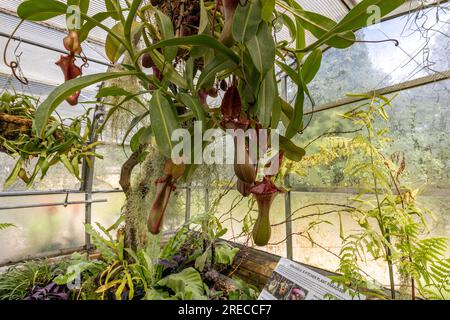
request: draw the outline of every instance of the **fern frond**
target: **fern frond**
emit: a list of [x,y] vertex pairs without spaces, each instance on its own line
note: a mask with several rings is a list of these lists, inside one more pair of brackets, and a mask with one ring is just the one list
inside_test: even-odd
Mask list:
[[15,227],[17,226],[11,223],[0,223],[0,231],[3,230],[5,230],[9,228]]

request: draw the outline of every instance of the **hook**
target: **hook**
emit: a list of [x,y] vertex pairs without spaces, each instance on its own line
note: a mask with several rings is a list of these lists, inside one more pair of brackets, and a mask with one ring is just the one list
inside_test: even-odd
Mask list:
[[14,51],[14,54],[17,60],[20,60],[21,55],[22,57],[23,52],[21,52],[18,54],[17,52],[22,42],[22,39],[19,37],[18,36],[19,41]]
[[84,63],[80,66],[81,70],[83,68],[89,68],[89,64],[88,59],[83,51],[80,53],[80,57],[83,62]]
[[16,47],[14,51],[15,59],[15,61],[8,62],[7,59],[6,55],[7,53],[8,47],[15,34],[24,21],[23,19],[16,27],[8,39],[4,49],[3,56],[4,63],[11,69],[12,73],[17,80],[21,83],[25,85],[28,85],[29,81],[28,80],[24,75],[22,70],[20,66],[20,58],[23,52],[22,51],[19,55],[17,52],[22,42],[22,41],[19,37],[19,43]]

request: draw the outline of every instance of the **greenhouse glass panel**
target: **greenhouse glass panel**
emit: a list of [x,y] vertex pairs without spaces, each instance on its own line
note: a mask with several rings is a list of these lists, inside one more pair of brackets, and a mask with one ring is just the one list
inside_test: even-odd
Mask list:
[[[332,204],[349,205],[356,204],[352,199],[357,195],[338,190],[331,192],[292,192],[293,209],[293,229],[294,235],[293,239],[294,259],[301,262],[321,268],[331,269],[338,269],[340,261],[339,257],[342,247],[342,240],[340,232],[342,226],[344,237],[349,235],[351,231],[358,229],[358,223],[349,215],[344,213],[339,214],[334,206],[314,206],[314,204],[328,203]],[[426,195],[418,197],[417,201],[431,212],[432,216],[427,217],[428,228],[430,237],[446,237],[450,229],[450,221],[448,213],[450,209],[448,198],[450,193],[440,196]],[[390,283],[386,265],[380,262],[368,260],[361,263],[361,267],[372,279],[384,285]],[[305,230],[308,230],[314,243],[313,245]],[[375,195],[367,199],[375,202]],[[401,278],[396,274],[397,281]],[[316,226],[310,230],[312,225]]]
[[95,158],[94,173],[94,177],[93,186],[94,190],[110,190],[119,189],[120,187],[119,183],[121,168],[123,164],[131,154],[129,147],[124,147],[117,145],[105,144],[100,146],[96,150],[97,153],[102,155],[103,159],[99,158]]
[[[357,32],[358,39],[362,41],[386,41],[381,43],[358,43],[350,48],[343,50],[338,50],[331,48],[324,53],[324,60],[318,74],[308,88],[311,93],[317,105],[328,103],[344,97],[349,93],[362,93],[430,75],[450,69],[448,61],[450,42],[450,4],[442,4],[441,8],[431,8],[424,12],[416,20],[414,16],[403,16],[374,25]],[[289,85],[291,101],[295,93],[295,87]],[[388,39],[399,41],[399,45],[395,46],[394,42]]]
[[[3,210],[0,211],[0,217],[1,221],[11,223],[16,226],[0,232],[0,241],[2,244],[2,249],[0,252],[0,263],[5,263],[11,261],[24,259],[47,252],[51,252],[56,250],[81,247],[84,243],[84,229],[83,227],[85,204],[76,204],[65,206],[44,206],[44,207]],[[31,195],[16,197],[0,197],[0,207],[7,206],[49,204],[65,202],[66,194],[61,195],[41,195],[35,196]],[[85,200],[83,195],[72,194],[67,198],[69,202],[81,201]]]
[[92,223],[97,224],[97,223],[107,228],[113,225],[120,218],[122,208],[125,202],[125,198],[124,194],[120,192],[104,193],[96,193],[92,196],[94,200],[108,200],[105,202],[92,203],[92,218],[91,216]]
[[[223,238],[236,242],[250,245],[248,235],[242,236],[241,233],[245,225],[251,228],[252,222],[257,216],[257,207],[255,203],[252,204],[251,199],[243,198],[241,194],[236,191],[231,191],[224,196],[221,200],[216,215],[222,223],[223,227],[227,228],[227,232]],[[270,241],[267,246],[261,247],[257,247],[261,250],[274,254],[282,256],[286,256],[286,233],[285,224],[277,226],[271,228],[272,236]],[[285,216],[284,197],[280,194],[274,201],[271,213],[271,223],[285,220]]]
[[[406,174],[409,182],[429,188],[442,188],[447,189],[450,185],[450,178],[448,170],[450,158],[448,143],[450,136],[450,119],[449,106],[447,102],[450,98],[450,81],[447,80],[425,86],[399,92],[397,95],[392,96],[392,108],[387,108],[388,121],[378,120],[374,123],[379,129],[386,128],[390,129],[389,136],[393,141],[386,145],[386,154],[391,154],[399,151],[404,153],[406,161]],[[318,136],[327,132],[346,132],[359,129],[340,116],[362,103],[350,105],[322,112],[314,113],[310,123],[310,127],[303,135],[298,138],[299,144],[306,145]],[[323,187],[355,187],[346,180],[342,171],[345,161],[336,161],[331,168],[324,166],[310,171],[307,178],[302,178],[294,183],[302,186]],[[350,139],[354,134],[350,133],[341,136]],[[308,148],[313,149],[319,146],[313,144]]]

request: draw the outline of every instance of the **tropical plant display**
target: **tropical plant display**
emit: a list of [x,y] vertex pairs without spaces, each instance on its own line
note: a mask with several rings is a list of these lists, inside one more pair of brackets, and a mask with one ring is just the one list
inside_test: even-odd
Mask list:
[[[318,213],[303,217],[299,211],[293,213],[289,220],[293,221],[306,218],[312,218],[311,227],[301,232],[308,235],[314,244],[313,229],[324,223],[330,223],[326,216],[338,213],[340,224],[338,231],[343,244],[338,256],[340,262],[337,272],[342,275],[333,277],[336,282],[353,289],[353,294],[370,287],[374,291],[364,292],[380,298],[412,298],[419,297],[433,299],[447,299],[450,292],[450,261],[448,257],[449,239],[445,237],[431,237],[428,223],[433,217],[432,213],[417,200],[422,190],[410,186],[402,180],[403,176],[407,169],[407,160],[401,152],[396,152],[391,155],[385,155],[386,145],[392,143],[389,130],[379,125],[380,121],[388,121],[388,110],[395,108],[392,103],[395,97],[389,99],[382,96],[367,96],[368,102],[352,108],[341,115],[343,121],[350,123],[355,130],[347,131],[350,137],[341,136],[337,133],[325,134],[310,143],[319,145],[315,152],[306,157],[298,164],[291,164],[292,171],[304,176],[309,166],[326,165],[338,160],[344,162],[344,173],[346,181],[359,186],[360,193],[349,197],[347,203],[339,204],[329,202],[317,204]],[[389,290],[385,292],[379,284],[373,286],[371,276],[360,266],[368,261],[384,261],[389,274]],[[345,228],[341,222],[345,214],[355,221],[356,226]]]
[[[5,152],[17,160],[15,165],[5,182],[4,187],[8,188],[18,177],[30,187],[39,174],[41,179],[45,176],[49,168],[59,163],[63,164],[69,172],[81,180],[79,167],[83,160],[90,161],[91,156],[102,157],[94,152],[95,147],[100,142],[89,143],[92,127],[89,110],[82,116],[72,119],[59,119],[54,116],[48,117],[45,135],[41,137],[34,134],[32,128],[38,101],[31,96],[5,91],[0,98],[0,151]],[[36,161],[33,169],[29,174],[26,169],[32,160]]]
[[[321,61],[321,45],[327,45],[337,48],[349,48],[356,40],[353,31],[373,22],[369,6],[378,5],[381,18],[405,2],[364,0],[338,23],[317,13],[306,11],[294,1],[268,1],[252,0],[241,2],[236,0],[222,1],[191,1],[187,4],[174,1],[129,1],[124,8],[115,0],[105,1],[107,11],[88,16],[89,0],[61,2],[52,0],[39,1],[31,0],[20,4],[16,11],[23,20],[42,21],[61,15],[67,15],[68,34],[63,43],[69,54],[56,62],[63,72],[66,82],[53,91],[37,108],[33,122],[33,135],[39,139],[49,136],[49,119],[63,100],[76,105],[81,90],[93,84],[128,76],[136,77],[142,84],[141,92],[128,92],[118,87],[102,87],[98,96],[122,96],[129,99],[141,99],[148,109],[130,123],[130,131],[145,118],[150,117],[151,125],[138,131],[133,137],[132,155],[123,168],[120,183],[129,201],[133,198],[130,183],[130,177],[134,167],[141,162],[152,135],[156,144],[155,151],[162,155],[161,167],[166,166],[157,182],[152,209],[148,216],[148,231],[156,235],[160,232],[166,207],[177,180],[188,181],[198,165],[191,159],[183,159],[183,165],[176,165],[171,161],[174,143],[171,134],[178,128],[186,128],[194,135],[194,120],[201,121],[203,131],[211,128],[276,130],[281,119],[285,119],[285,133],[280,139],[279,158],[301,159],[305,151],[290,141],[297,133],[301,133],[306,127],[303,121],[303,107],[306,97],[310,96],[307,87],[319,69]],[[270,237],[269,213],[272,200],[282,190],[273,184],[274,176],[257,176],[258,163],[253,164],[246,155],[242,164],[235,161],[235,173],[245,194],[255,196],[260,212],[252,234],[257,245],[266,245]],[[82,76],[82,66],[76,66],[76,55],[82,53],[82,43],[96,26],[106,31],[105,52],[112,63],[120,63],[124,56],[128,58],[121,71]],[[279,97],[275,65],[290,76],[298,88],[297,99],[292,106]],[[144,230],[138,226],[128,226],[126,232],[127,244],[134,249],[141,247]],[[293,39],[278,41],[274,33],[282,27],[287,27]],[[210,104],[208,97],[215,97],[223,90],[224,95],[219,107]],[[318,40],[311,44],[306,44],[306,31],[312,33]],[[108,18],[114,19],[117,23],[110,29],[101,22]],[[140,192],[144,198],[148,189],[141,188]],[[146,93],[151,95],[150,101],[144,101]],[[200,150],[194,150],[194,154],[204,151],[205,143]],[[295,61],[296,68],[291,67],[290,61]],[[110,114],[118,108],[110,108]]]
[[[56,288],[47,287],[51,283],[53,278],[64,271],[65,267],[64,263],[57,264],[53,264],[45,260],[40,261],[31,261],[9,267],[0,277],[0,300],[20,300],[30,298],[31,300],[31,295],[39,293],[40,296],[46,296],[51,292],[57,295],[58,291]],[[41,290],[46,287],[47,289]]]
[[[422,237],[429,232],[426,220],[429,211],[418,204],[416,199],[420,193],[420,189],[414,189],[404,184],[401,178],[406,166],[407,159],[400,153],[395,153],[389,157],[383,153],[383,144],[390,141],[386,130],[374,128],[373,123],[375,117],[382,117],[386,122],[388,117],[385,109],[391,107],[390,100],[382,97],[347,112],[344,116],[358,125],[364,126],[365,134],[358,134],[352,142],[359,144],[359,149],[363,159],[356,157],[358,163],[350,157],[346,171],[366,186],[364,191],[354,199],[362,203],[350,212],[358,222],[361,227],[361,232],[344,236],[343,248],[341,252],[341,265],[339,271],[343,272],[344,276],[355,270],[356,261],[363,255],[360,244],[364,243],[364,251],[370,254],[374,259],[382,259],[387,263],[389,272],[391,297],[395,299],[395,291],[394,268],[396,268],[405,287],[410,288],[411,296],[415,298],[416,288],[422,297],[445,299],[449,291],[450,260],[446,257],[449,239],[444,237],[434,238]],[[370,194],[375,194],[375,202],[363,200]],[[368,221],[372,219],[376,221],[377,229]]]
[[[317,153],[309,153],[308,145],[299,145],[298,140],[310,125],[304,118],[304,105],[315,105],[308,88],[321,66],[323,47],[345,49],[358,42],[353,32],[375,21],[371,7],[378,6],[380,19],[403,4],[404,0],[362,0],[339,23],[317,13],[305,10],[294,0],[255,0],[129,1],[105,0],[106,11],[88,15],[89,0],[26,0],[19,5],[16,12],[22,20],[43,21],[59,16],[66,16],[68,33],[62,42],[68,53],[56,60],[66,80],[40,103],[25,95],[3,93],[0,108],[1,150],[19,160],[6,181],[7,188],[18,176],[30,186],[39,173],[44,177],[51,166],[62,162],[69,172],[79,178],[79,164],[101,156],[95,149],[100,142],[91,143],[90,136],[102,134],[108,122],[125,110],[133,116],[123,128],[132,153],[122,167],[119,182],[126,197],[120,220],[110,228],[90,225],[85,226],[100,254],[96,260],[77,254],[62,264],[64,272],[52,273],[40,282],[24,281],[19,293],[11,289],[12,275],[22,276],[20,270],[13,269],[0,278],[2,297],[26,299],[257,299],[258,289],[233,276],[232,264],[239,250],[220,239],[227,231],[216,216],[217,202],[207,213],[188,220],[162,247],[164,222],[173,210],[177,185],[189,184],[206,165],[195,158],[209,151],[214,139],[191,144],[189,155],[174,157],[175,144],[172,134],[180,129],[187,130],[191,141],[213,129],[256,132],[255,141],[245,141],[242,152],[238,152],[238,140],[234,137],[233,183],[242,197],[249,199],[250,209],[244,220],[241,234],[249,236],[257,247],[269,244],[272,234],[271,208],[276,197],[285,191],[284,178],[287,173],[303,173],[313,166],[325,165],[339,157],[346,158],[345,173],[365,191],[350,200],[356,205],[341,205],[329,213],[347,214],[358,223],[359,229],[350,231],[339,228],[342,244],[337,282],[356,292],[370,286],[359,264],[369,257],[387,263],[390,276],[390,298],[398,298],[395,271],[401,275],[402,289],[407,288],[413,297],[444,298],[448,296],[450,261],[446,258],[447,238],[425,238],[427,211],[416,202],[418,191],[401,184],[405,161],[400,154],[391,157],[384,154],[382,144],[387,141],[386,130],[374,128],[373,123],[376,117],[386,118],[385,109],[392,101],[382,96],[364,96],[367,102],[342,116],[359,128],[353,138],[339,139],[327,134],[310,143],[326,140],[329,144]],[[105,53],[114,67],[103,73],[84,75],[83,44],[96,27],[106,32]],[[78,119],[57,119],[58,107],[65,101],[79,109],[81,91],[94,84],[101,84],[95,103],[107,106],[103,124],[97,127],[90,119],[94,111],[91,107]],[[252,145],[267,144],[281,169],[267,175],[267,154],[252,158]],[[281,70],[297,88],[295,98],[291,103],[280,96],[277,74]],[[313,241],[309,233],[327,220],[321,219],[328,213],[320,211],[304,233]],[[123,79],[132,79],[140,86],[135,91],[119,84]],[[288,30],[291,39],[278,39],[277,34],[282,29]],[[126,109],[131,100],[140,106],[140,113]],[[268,137],[277,133],[280,147],[272,146]],[[6,118],[19,116],[22,120],[6,126]],[[32,160],[37,161],[30,175],[25,168]],[[318,39],[311,44],[306,41],[308,32]],[[114,27],[105,26],[105,19],[114,19]],[[293,213],[289,220],[303,219]],[[110,98],[118,102],[114,104],[105,103]],[[385,298],[383,290],[374,293]],[[250,217],[255,206],[256,218]]]
[[[219,229],[211,229],[206,233],[202,231],[206,225],[211,226],[208,216],[203,216],[191,222],[191,230],[186,226],[177,231],[159,251],[148,247],[135,251],[124,246],[124,230],[118,227],[121,219],[114,225],[107,229],[98,224],[94,227],[86,224],[86,229],[91,235],[99,253],[99,258],[91,258],[86,254],[75,253],[70,258],[57,262],[30,262],[13,267],[0,276],[0,299],[51,300],[128,300],[139,299],[222,300],[256,300],[259,290],[233,275],[232,265],[239,250],[218,239],[227,230]],[[200,227],[197,232],[195,226]]]

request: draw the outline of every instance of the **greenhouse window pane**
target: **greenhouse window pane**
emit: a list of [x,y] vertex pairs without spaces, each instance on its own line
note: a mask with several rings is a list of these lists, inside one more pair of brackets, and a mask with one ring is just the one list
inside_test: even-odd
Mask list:
[[[291,192],[292,197],[293,229],[294,233],[303,233],[293,237],[293,246],[294,260],[318,267],[333,271],[339,267],[339,258],[335,255],[339,255],[342,245],[342,240],[340,236],[340,225],[342,224],[344,238],[349,235],[352,231],[360,228],[356,221],[348,214],[335,212],[337,206],[308,206],[314,204],[330,203],[344,205],[356,205],[351,200],[355,195],[337,191],[332,193],[318,192]],[[450,231],[450,220],[448,214],[450,207],[447,196],[419,196],[416,202],[430,210],[435,218],[428,216],[426,220],[430,231],[429,237],[446,237]],[[386,264],[381,261],[377,262],[369,261],[360,265],[371,278],[383,284],[389,284],[389,279]],[[306,233],[311,223],[317,223],[319,220],[323,222],[312,229],[310,233],[315,244],[312,244]],[[375,196],[365,199],[375,201]]]
[[123,164],[131,154],[130,147],[123,147],[116,145],[105,144],[98,147],[95,152],[103,156],[103,159],[97,158],[95,159],[94,170],[94,180],[93,184],[94,190],[108,190],[119,189],[121,188],[119,183],[121,168]]
[[[64,76],[59,66],[55,64],[60,58],[61,54],[50,50],[25,43],[21,43],[18,52],[23,52],[20,58],[20,63],[24,76],[30,80],[34,80],[40,82],[50,85],[58,85],[64,82]],[[86,75],[100,73],[106,71],[106,66],[90,62],[89,67],[83,68],[83,74]],[[96,86],[94,85],[82,90],[88,97],[95,96]],[[11,62],[14,58],[13,53],[17,44],[12,41],[7,60]],[[0,66],[0,72],[7,74],[11,74],[11,71],[7,66],[2,63]],[[0,47],[4,48],[8,39],[0,36]],[[76,64],[81,65],[82,63],[80,59],[77,59]]]
[[[2,246],[0,250],[0,264],[13,260],[23,259],[47,252],[61,249],[74,248],[84,245],[84,230],[83,225],[85,204],[75,204],[77,205],[59,206],[54,206],[9,210],[0,210],[0,222],[5,223],[13,223],[16,227],[3,230],[0,234],[0,242]],[[30,195],[18,197],[1,197],[1,206],[12,206],[64,202],[66,195],[42,195],[36,196]],[[84,195],[77,194],[71,194],[67,201],[84,201]]]
[[389,86],[450,69],[448,58],[450,51],[450,3],[440,5],[440,9],[434,8],[427,10],[416,20],[411,16],[403,16],[365,28],[357,32],[358,39],[364,41],[395,39],[399,41],[399,46],[395,46],[393,40],[381,43],[358,43],[344,51],[331,48],[325,52],[321,68],[314,81],[310,84],[309,89],[317,105],[328,103],[344,97],[348,93],[356,93],[367,92],[375,89]]
[[[242,198],[239,192],[233,190],[224,196],[221,200],[216,215],[222,223],[224,227],[228,229],[227,232],[223,238],[234,242],[251,245],[251,240],[246,236],[242,237],[238,237],[242,230],[244,225],[243,221],[246,215],[250,214],[253,219],[256,219],[257,215],[256,203],[253,210],[251,212],[249,198]],[[254,247],[257,249],[281,256],[286,256],[286,229],[284,224],[278,226],[272,227],[270,243],[264,247]],[[270,217],[272,224],[286,220],[285,219],[285,214],[284,197],[280,195],[273,201]],[[249,224],[251,229],[253,224]]]
[[[338,269],[340,260],[337,256],[340,252],[342,244],[339,231],[340,221],[342,221],[342,225],[345,230],[357,229],[358,225],[350,216],[342,214],[340,218],[338,213],[326,213],[333,210],[333,206],[314,206],[298,211],[298,209],[311,204],[320,203],[324,203],[351,204],[348,200],[349,195],[341,193],[324,193],[292,192],[291,196],[293,204],[292,208],[293,216],[293,232],[301,234],[293,236],[293,252],[294,260],[323,269],[334,271]],[[375,263],[371,262],[363,265],[364,270],[379,282],[389,284],[388,273],[384,262]],[[318,223],[318,221],[324,221],[309,231],[314,243],[313,245],[306,232],[312,223]],[[309,218],[301,218],[306,216]]]
[[92,211],[91,218],[92,224],[99,224],[107,228],[111,226],[119,219],[121,212],[123,206],[125,201],[125,195],[121,192],[115,192],[111,193],[97,193],[92,195],[94,200],[107,200],[107,202],[100,202],[92,204]]
[[[387,144],[384,151],[387,156],[399,151],[405,154],[406,161],[406,172],[404,178],[407,182],[419,185],[424,185],[429,188],[450,188],[450,174],[448,170],[450,163],[450,150],[447,145],[450,140],[450,107],[448,103],[450,99],[450,79],[428,85],[400,92],[392,101],[393,108],[388,108],[389,121],[385,122],[379,119],[374,123],[378,129],[386,128],[390,130],[389,136],[394,140]],[[358,129],[347,120],[342,119],[340,115],[360,104],[348,106],[337,108],[314,114],[308,129],[300,136],[298,141],[299,145],[305,145],[324,132],[340,132]],[[346,181],[343,172],[346,159],[336,160],[331,166],[318,166],[310,171],[307,177],[294,178],[294,185],[314,187],[354,187]],[[309,147],[309,153],[315,152],[316,143]],[[351,138],[353,134],[346,134],[341,136]]]

